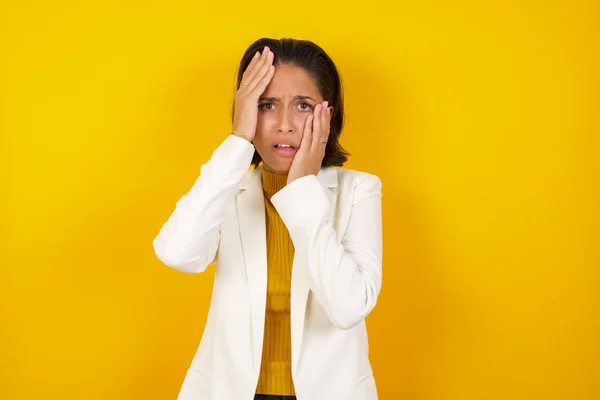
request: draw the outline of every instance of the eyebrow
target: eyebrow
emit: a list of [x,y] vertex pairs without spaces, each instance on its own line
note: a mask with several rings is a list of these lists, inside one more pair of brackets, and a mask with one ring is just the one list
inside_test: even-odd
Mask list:
[[[259,101],[271,101],[269,102],[279,101],[279,98],[275,97],[261,97],[260,96]],[[301,95],[297,95],[293,98],[301,100],[309,99],[315,102],[317,101],[315,100],[309,96]]]

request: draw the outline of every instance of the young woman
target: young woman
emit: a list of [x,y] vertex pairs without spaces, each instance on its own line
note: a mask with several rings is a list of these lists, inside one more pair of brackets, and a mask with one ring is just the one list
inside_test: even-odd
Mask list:
[[340,168],[348,157],[338,141],[343,123],[343,103],[340,77],[332,60],[320,47],[309,41],[289,39],[259,39],[248,48],[240,62],[233,114],[233,129],[201,167],[199,176],[189,192],[182,196],[153,243],[157,257],[168,266],[186,272],[200,273],[215,261],[216,270],[211,303],[204,332],[179,393],[178,400],[237,400],[270,399],[330,400],[376,400],[377,392],[369,357],[365,318],[375,306],[382,283],[382,236],[381,181],[373,174]]

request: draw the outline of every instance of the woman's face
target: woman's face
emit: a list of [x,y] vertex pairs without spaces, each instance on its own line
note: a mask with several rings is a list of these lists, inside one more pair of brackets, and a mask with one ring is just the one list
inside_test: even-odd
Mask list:
[[307,117],[312,114],[314,106],[324,101],[313,78],[302,68],[288,64],[275,66],[275,74],[259,100],[257,130],[253,142],[255,148],[263,160],[264,168],[272,172],[284,174],[289,172],[292,160],[301,142],[304,124]]

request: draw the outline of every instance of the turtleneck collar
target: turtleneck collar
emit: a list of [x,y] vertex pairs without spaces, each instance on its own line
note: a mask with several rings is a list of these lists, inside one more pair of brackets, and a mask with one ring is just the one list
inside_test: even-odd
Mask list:
[[285,187],[287,182],[288,174],[280,174],[268,171],[263,168],[262,173],[262,185],[265,196],[269,199],[276,193],[284,187]]

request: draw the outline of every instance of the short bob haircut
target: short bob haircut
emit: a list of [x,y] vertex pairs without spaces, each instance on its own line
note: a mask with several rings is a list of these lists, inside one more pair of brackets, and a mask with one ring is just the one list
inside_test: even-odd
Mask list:
[[[278,39],[262,38],[252,43],[245,52],[238,67],[236,89],[240,86],[243,74],[255,53],[261,52],[267,45],[274,55],[273,65],[290,64],[302,68],[313,77],[322,96],[333,108],[330,129],[330,133],[321,167],[343,166],[350,154],[340,145],[339,140],[343,125],[344,119],[343,94],[341,79],[335,64],[322,48],[310,41],[287,38]],[[262,160],[259,154],[255,151],[252,162],[256,168]]]

